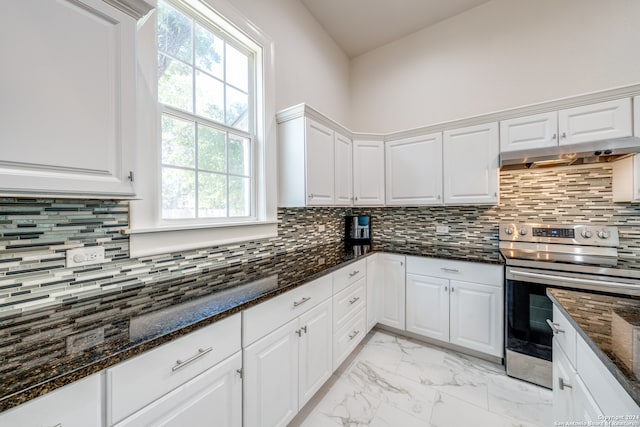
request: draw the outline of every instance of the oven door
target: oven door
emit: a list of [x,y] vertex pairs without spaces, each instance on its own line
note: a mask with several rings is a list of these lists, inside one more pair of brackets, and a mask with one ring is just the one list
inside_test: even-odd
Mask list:
[[511,351],[541,359],[551,361],[553,331],[545,320],[552,319],[552,302],[546,295],[547,285],[537,283],[530,281],[517,280],[507,278],[506,285],[506,348]]

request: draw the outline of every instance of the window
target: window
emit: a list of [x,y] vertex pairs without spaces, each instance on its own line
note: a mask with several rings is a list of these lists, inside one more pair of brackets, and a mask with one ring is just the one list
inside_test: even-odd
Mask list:
[[153,19],[140,20],[137,31],[138,65],[139,76],[137,94],[138,132],[135,187],[138,198],[130,203],[130,255],[138,257],[274,237],[277,233],[277,196],[275,93],[272,40],[248,19],[228,0],[159,0]]
[[161,109],[161,221],[192,220],[224,221],[230,219],[252,218],[255,214],[255,198],[254,145],[256,141],[255,130],[255,64],[256,48],[244,44],[216,26],[215,17],[210,9],[206,16],[190,8],[189,3],[162,1],[158,2],[157,19],[158,67],[158,99]]

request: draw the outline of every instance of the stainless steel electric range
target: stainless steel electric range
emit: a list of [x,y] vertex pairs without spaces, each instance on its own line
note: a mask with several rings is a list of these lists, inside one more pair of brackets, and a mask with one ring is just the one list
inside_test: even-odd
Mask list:
[[552,387],[552,303],[546,295],[546,289],[550,287],[567,288],[640,296],[640,271],[618,268],[618,251],[619,239],[617,227],[592,224],[583,225],[513,223],[500,223],[499,249],[506,262],[505,283],[505,361],[507,374],[548,388]]

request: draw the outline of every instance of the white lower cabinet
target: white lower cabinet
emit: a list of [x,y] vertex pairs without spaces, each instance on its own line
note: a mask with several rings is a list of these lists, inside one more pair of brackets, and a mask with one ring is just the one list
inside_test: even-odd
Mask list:
[[449,341],[449,280],[438,278],[414,274],[407,274],[406,293],[407,306],[406,319],[406,331],[413,332],[428,337],[444,341]]
[[503,357],[503,303],[502,266],[494,265],[416,257],[407,257],[406,316],[406,330],[421,335],[498,357]]
[[366,258],[366,267],[367,271],[366,282],[366,292],[367,302],[366,306],[367,328],[367,334],[378,322],[380,309],[381,295],[381,280],[379,262],[379,258],[380,254],[372,254]]
[[0,426],[41,427],[57,426],[66,427],[102,427],[102,385],[101,374],[98,373],[58,389],[41,397],[35,399],[0,414]]
[[[106,370],[107,380],[107,425],[115,425],[128,417],[141,411],[156,414],[159,410],[152,405],[160,399],[165,399],[169,402],[198,400],[194,395],[219,383],[219,379],[208,375],[209,382],[201,377],[224,360],[240,351],[241,318],[239,314],[231,316],[114,366]],[[176,408],[174,412],[179,413],[180,419],[199,419],[200,410],[198,405],[192,405],[182,409]],[[166,425],[149,415],[149,424],[137,423],[125,423],[125,425]],[[224,411],[227,409],[221,401],[210,406],[210,412]],[[197,423],[189,424],[195,426],[209,426],[211,420],[206,416]]]
[[378,273],[381,277],[380,296],[380,309],[378,321],[381,324],[403,330],[405,329],[405,256],[384,253],[379,255],[378,262]]
[[117,427],[156,427],[209,426],[242,427],[242,355],[239,351],[233,356],[211,368],[198,376],[115,425]]
[[579,336],[567,318],[554,305],[553,320],[558,330],[553,339],[553,421],[559,423],[568,422],[581,423],[586,426],[589,421],[594,423],[602,422],[603,417],[610,417],[640,414],[640,408],[632,399],[587,344],[583,338]]
[[285,426],[296,415],[298,411],[332,374],[332,304],[329,298],[299,317],[282,326],[244,349],[244,425],[248,427],[257,426]]

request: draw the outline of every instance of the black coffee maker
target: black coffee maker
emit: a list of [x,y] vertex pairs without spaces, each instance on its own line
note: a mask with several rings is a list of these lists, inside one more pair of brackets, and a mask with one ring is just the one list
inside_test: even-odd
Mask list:
[[347,251],[353,251],[354,255],[361,255],[371,251],[371,223],[369,215],[359,215],[355,216],[345,216],[345,243]]

